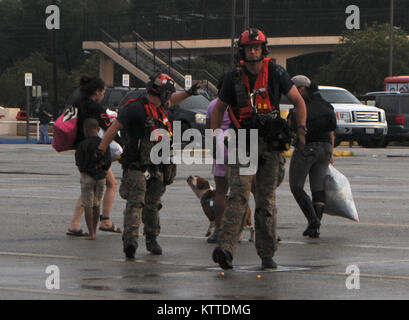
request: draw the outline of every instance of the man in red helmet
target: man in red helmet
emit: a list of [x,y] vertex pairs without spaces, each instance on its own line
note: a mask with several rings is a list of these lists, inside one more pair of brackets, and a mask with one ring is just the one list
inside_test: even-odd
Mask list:
[[[172,127],[164,107],[177,104],[192,95],[197,95],[200,83],[194,84],[188,91],[176,92],[174,80],[166,74],[158,73],[151,77],[147,87],[147,95],[138,99],[129,100],[125,107],[107,131],[99,147],[101,153],[105,151],[120,129],[125,128],[127,133],[127,138],[120,161],[123,169],[123,176],[119,192],[122,198],[127,201],[124,213],[123,249],[127,259],[133,259],[138,246],[139,228],[142,220],[144,224],[144,233],[146,241],[146,248],[151,254],[158,255],[162,254],[162,249],[156,239],[160,232],[159,211],[162,207],[161,198],[165,191],[166,187],[173,179],[172,172],[172,165],[156,165],[152,163],[150,156],[151,151],[155,144],[163,138],[168,138],[172,136]],[[162,134],[157,137],[158,141],[150,141],[151,134],[158,134]],[[167,137],[162,135],[166,131]]]
[[[258,164],[256,176],[256,203],[255,218],[256,240],[255,245],[262,264],[262,268],[278,268],[273,259],[277,246],[276,222],[277,218],[275,195],[280,173],[280,163],[285,143],[285,126],[279,112],[279,102],[281,94],[285,94],[294,105],[297,120],[298,148],[302,149],[305,144],[306,109],[305,104],[297,89],[293,84],[287,71],[267,57],[267,38],[263,32],[255,28],[251,28],[244,31],[239,38],[238,43],[240,62],[238,66],[226,76],[218,96],[218,101],[213,111],[211,125],[212,130],[219,129],[227,106],[234,130],[245,130],[248,137],[250,129],[258,129]],[[228,171],[228,181],[231,189],[227,202],[227,206],[224,214],[223,227],[219,236],[219,245],[213,252],[213,260],[224,269],[232,269],[233,249],[238,240],[239,234],[244,218],[251,188],[252,175],[242,175],[240,170],[244,166],[240,164],[229,164]]]

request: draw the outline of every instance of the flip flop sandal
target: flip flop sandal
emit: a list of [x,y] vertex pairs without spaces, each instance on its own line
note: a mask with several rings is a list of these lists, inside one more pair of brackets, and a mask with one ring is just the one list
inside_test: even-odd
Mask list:
[[66,235],[78,237],[82,237],[89,236],[89,234],[85,232],[84,233],[82,229],[76,230],[69,230],[68,228]]
[[114,224],[112,222],[112,226],[109,228],[99,227],[99,230],[102,231],[108,232],[119,233],[119,234],[122,233],[121,229]]
[[[122,233],[121,229],[118,227],[112,222],[112,226],[109,228],[99,227],[99,229],[100,231],[116,233]],[[106,220],[110,220],[110,218],[109,217],[105,217],[101,215],[100,216],[100,221]]]

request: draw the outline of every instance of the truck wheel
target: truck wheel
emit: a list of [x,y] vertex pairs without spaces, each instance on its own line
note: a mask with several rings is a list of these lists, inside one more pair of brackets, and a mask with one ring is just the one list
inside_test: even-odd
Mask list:
[[388,142],[386,140],[384,137],[380,137],[382,138],[364,139],[360,140],[359,143],[362,147],[369,148],[384,148],[386,147]]

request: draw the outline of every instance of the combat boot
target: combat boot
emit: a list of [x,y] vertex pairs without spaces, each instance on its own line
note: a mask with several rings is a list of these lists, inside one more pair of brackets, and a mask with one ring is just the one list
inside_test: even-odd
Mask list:
[[325,207],[324,205],[314,205],[314,210],[315,208],[316,215],[320,222],[322,219]]
[[162,253],[162,249],[158,243],[156,239],[156,236],[152,235],[146,235],[145,239],[146,241],[146,248],[151,254],[156,255],[161,255]]
[[[314,210],[315,208],[316,215],[319,221],[321,222],[323,215],[325,207],[324,205],[314,205]],[[320,232],[320,225],[317,230],[318,232],[319,234]]]
[[231,269],[233,268],[232,263],[232,254],[228,251],[219,246],[214,249],[212,257],[214,262],[218,263],[222,269],[226,270]]
[[265,269],[277,269],[277,265],[273,259],[272,257],[268,256],[261,258],[262,262],[262,268]]
[[303,236],[308,236],[311,238],[319,238],[320,232],[320,223],[318,220],[310,223],[309,222],[307,229],[303,232]]
[[123,250],[125,254],[127,259],[134,259],[135,257],[135,253],[137,249],[138,245],[138,243],[134,240],[130,240],[132,241],[128,241],[124,242],[124,248]]
[[312,238],[319,238],[319,231],[320,221],[317,217],[312,203],[309,197],[305,192],[302,187],[296,186],[290,188],[299,206],[308,221],[308,225],[307,229],[303,232],[303,236],[308,236]]
[[307,211],[303,213],[306,217],[308,222],[308,226],[306,230],[303,232],[303,236],[308,236],[311,238],[319,238],[320,232],[319,234],[320,224],[320,220],[315,213],[315,210],[311,211]]

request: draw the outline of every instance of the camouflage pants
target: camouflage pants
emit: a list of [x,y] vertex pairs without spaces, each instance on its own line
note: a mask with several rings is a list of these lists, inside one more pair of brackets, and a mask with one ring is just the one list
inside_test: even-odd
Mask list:
[[126,207],[124,211],[124,229],[122,239],[124,243],[133,240],[137,240],[139,236],[139,227],[142,221],[144,225],[144,234],[147,234],[157,236],[160,232],[160,224],[159,211],[162,207],[161,202],[161,198],[165,191],[165,186],[163,182],[163,175],[159,172],[148,180],[146,180],[143,172],[138,170],[128,170],[123,176],[119,192],[121,197],[126,200]]
[[[266,146],[263,140],[259,139],[259,163],[256,178],[256,208],[254,216],[255,222],[255,243],[257,254],[261,257],[273,256],[277,248],[277,235],[276,231],[277,221],[277,214],[275,194],[276,189],[281,182],[284,176],[284,171],[285,159],[280,151],[267,151]],[[239,234],[245,220],[245,215],[251,189],[253,175],[240,175],[240,164],[229,164],[227,176],[230,189],[230,193],[228,197],[226,209],[223,218],[223,225],[220,237],[220,245],[226,250],[233,254],[234,248],[239,239]]]

